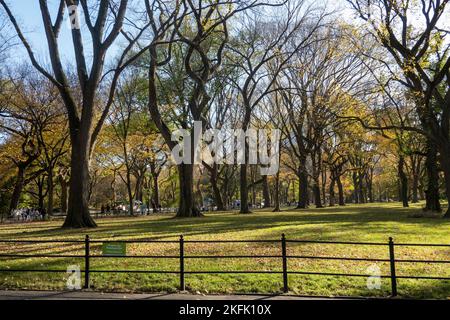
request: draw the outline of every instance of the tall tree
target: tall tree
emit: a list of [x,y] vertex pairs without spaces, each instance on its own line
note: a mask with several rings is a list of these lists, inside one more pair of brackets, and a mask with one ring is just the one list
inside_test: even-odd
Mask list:
[[[305,1],[295,1],[285,4],[285,15],[273,21],[265,21],[255,16],[245,22],[241,31],[229,48],[233,55],[229,56],[230,62],[238,69],[241,76],[237,80],[233,79],[241,97],[243,109],[243,114],[241,122],[242,129],[246,131],[250,126],[253,113],[255,109],[267,95],[277,89],[275,85],[277,79],[292,57],[297,51],[308,45],[316,30],[320,29],[326,14],[323,10],[308,6]],[[249,186],[247,180],[248,144],[246,140],[244,148],[245,152],[245,161],[240,166],[240,213],[250,213],[248,199]]]
[[133,152],[136,148],[136,141],[132,140],[134,134],[139,133],[140,126],[140,122],[145,121],[146,117],[141,117],[142,113],[142,97],[145,90],[144,82],[137,76],[132,73],[120,79],[110,116],[110,125],[114,132],[116,140],[120,145],[122,162],[125,168],[124,175],[119,171],[119,175],[125,184],[127,188],[130,215],[134,214],[133,208],[136,193],[133,195],[132,179],[133,171],[137,164],[137,158]]
[[[89,161],[93,151],[97,137],[108,114],[113,99],[118,78],[127,65],[137,59],[137,55],[130,57],[129,53],[146,28],[141,28],[134,32],[126,32],[123,27],[128,6],[128,0],[115,1],[99,0],[88,4],[87,0],[60,0],[53,20],[48,0],[39,0],[40,10],[48,46],[48,57],[51,63],[51,70],[47,69],[39,63],[37,57],[10,7],[5,0],[0,0],[0,4],[3,8],[27,52],[33,66],[53,83],[58,90],[66,108],[69,123],[71,147],[71,165],[70,188],[67,216],[63,226],[72,228],[95,227],[96,225],[89,212]],[[60,35],[66,9],[67,8],[72,24],[72,44],[75,56],[77,83],[73,83],[68,75],[67,70],[61,57]],[[121,51],[115,65],[109,70],[105,71],[106,55],[117,41],[121,33],[127,43]],[[99,96],[100,89],[104,89],[106,98],[104,102],[100,101]],[[79,19],[82,10],[84,17],[84,24],[87,28],[82,28]],[[85,50],[85,45],[90,45],[92,54],[88,54]],[[89,40],[85,39],[86,34],[90,36]]]
[[[47,184],[51,192],[48,203],[48,209],[52,209],[53,183],[53,173],[57,160],[66,152],[64,148],[67,137],[63,115],[59,97],[52,83],[26,66],[19,69],[18,73],[10,76],[4,92],[0,93],[0,130],[4,131],[5,137],[16,139],[21,146],[21,155],[17,157],[8,156],[18,168],[15,186],[10,205],[10,214],[17,207],[23,187],[30,181],[39,176],[42,172],[46,172],[48,177]],[[27,179],[26,172],[34,163],[38,166],[37,170]]]
[[[264,6],[264,2],[237,0],[215,1],[206,2],[200,1],[181,0],[175,1],[170,5],[161,5],[162,1],[146,1],[147,14],[152,30],[152,36],[149,46],[148,78],[149,82],[149,111],[156,126],[172,151],[177,145],[172,139],[171,121],[176,123],[180,128],[190,132],[191,145],[195,146],[194,139],[194,121],[200,121],[204,130],[207,123],[205,118],[209,110],[211,98],[211,93],[208,89],[209,82],[217,73],[223,61],[225,46],[229,39],[228,28],[228,21],[239,13],[249,9]],[[193,165],[195,148],[191,148],[190,154],[185,155],[190,159],[189,163],[181,163],[177,165],[180,191],[178,217],[197,217],[202,215],[195,202],[194,190]],[[165,97],[165,104],[169,106],[179,105],[175,117],[173,113],[165,114],[162,108],[164,104],[158,96],[158,88],[163,72],[162,67],[166,67],[166,72],[175,80],[180,80],[175,86],[175,90],[182,93],[177,96]]]
[[[421,128],[410,128],[427,136],[430,147],[430,160],[434,159],[434,148],[439,152],[441,167],[444,173],[447,199],[450,199],[450,57],[448,53],[450,46],[448,39],[449,32],[448,27],[444,22],[445,17],[448,12],[448,0],[413,1],[407,0],[396,1],[384,0],[370,1],[348,0],[352,7],[366,24],[374,37],[387,51],[394,59],[399,71],[396,75],[396,79],[411,91],[413,98],[416,102],[416,111],[421,123]],[[450,207],[444,216],[450,218]]]

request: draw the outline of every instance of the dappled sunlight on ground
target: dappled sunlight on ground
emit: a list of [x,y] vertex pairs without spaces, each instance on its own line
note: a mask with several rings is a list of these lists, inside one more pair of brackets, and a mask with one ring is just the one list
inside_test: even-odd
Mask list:
[[[212,213],[202,218],[176,219],[170,216],[129,217],[97,219],[99,227],[92,230],[65,230],[60,228],[61,221],[3,225],[0,229],[0,239],[83,239],[86,233],[93,239],[152,239],[175,240],[183,233],[186,240],[269,239],[280,239],[282,232],[289,239],[377,242],[387,243],[389,235],[393,237],[395,242],[445,243],[450,244],[450,221],[439,218],[411,218],[411,213],[420,212],[421,204],[406,209],[397,204],[375,204],[301,210],[289,209],[279,213],[273,213],[267,210],[259,210],[247,215],[240,215],[236,212]],[[280,293],[282,282],[281,275],[276,274],[242,275],[223,274],[219,275],[186,275],[187,289],[194,292],[215,293]],[[381,290],[367,290],[366,278],[350,278],[326,276],[289,275],[289,285],[292,293],[316,295],[349,295],[382,296],[389,295],[390,286],[389,279],[383,279]],[[163,291],[173,292],[177,290],[178,275],[144,274],[106,274],[96,273],[91,275],[93,288],[114,291],[158,292]],[[306,255],[372,258],[388,259],[388,247],[299,243],[288,243],[288,255]],[[201,243],[186,243],[185,255],[280,255],[280,243],[223,243],[219,244]],[[279,258],[225,259],[186,259],[186,271],[211,270],[281,270],[281,262]],[[0,288],[61,289],[65,284],[66,274],[2,273],[0,277]],[[335,260],[289,259],[288,270],[319,272],[359,273],[366,274],[368,268],[373,262]],[[91,262],[93,269],[156,270],[178,270],[178,259],[96,259]],[[450,296],[449,281],[425,280],[401,280],[399,282],[399,294],[404,296],[445,298]],[[66,270],[66,265],[84,262],[73,258],[15,258],[11,259],[0,258],[0,268],[42,269],[47,268]],[[0,245],[1,252],[18,253],[84,254],[82,244],[15,244],[4,244]],[[450,260],[450,247],[396,247],[396,258],[411,259]],[[397,275],[421,275],[450,276],[449,264],[426,264],[397,263]],[[178,255],[178,244],[148,244],[128,244],[127,255]],[[382,274],[389,274],[389,263],[378,262]],[[101,254],[100,243],[92,246],[92,254]]]

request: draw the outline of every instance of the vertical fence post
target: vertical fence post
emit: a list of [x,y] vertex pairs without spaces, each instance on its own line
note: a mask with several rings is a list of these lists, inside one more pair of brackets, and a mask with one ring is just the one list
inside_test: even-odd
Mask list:
[[185,291],[185,283],[184,264],[184,240],[183,235],[180,235],[179,244],[180,248],[180,256],[179,254],[180,262],[180,289],[181,291]]
[[84,289],[89,289],[90,285],[89,268],[90,270],[90,240],[89,235],[86,235],[85,240],[85,272]]
[[283,275],[283,292],[286,293],[289,291],[288,284],[287,264],[286,244],[286,240],[285,235],[283,232],[281,239],[282,249],[282,255]]
[[390,267],[391,287],[391,292],[393,297],[397,296],[397,282],[396,275],[395,260],[394,245],[393,238],[389,236],[389,249],[390,263]]

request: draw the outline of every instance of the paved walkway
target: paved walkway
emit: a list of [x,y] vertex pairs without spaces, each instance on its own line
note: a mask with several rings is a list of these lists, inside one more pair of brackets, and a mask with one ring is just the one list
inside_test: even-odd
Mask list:
[[185,293],[163,294],[138,294],[116,293],[105,293],[89,291],[18,291],[0,290],[0,300],[84,300],[312,300],[326,300],[332,298],[322,298],[279,295],[201,295],[196,295]]

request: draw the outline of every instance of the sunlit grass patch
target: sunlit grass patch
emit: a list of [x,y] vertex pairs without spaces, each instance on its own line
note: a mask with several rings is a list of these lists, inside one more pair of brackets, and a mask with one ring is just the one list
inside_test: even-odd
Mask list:
[[[398,205],[390,203],[303,210],[286,210],[278,214],[263,210],[247,215],[240,215],[234,212],[208,214],[202,219],[175,219],[169,216],[133,217],[98,219],[99,228],[92,230],[65,230],[60,228],[61,221],[43,222],[24,224],[2,225],[0,229],[0,239],[50,239],[83,240],[86,233],[94,240],[128,240],[132,239],[177,240],[182,233],[186,240],[268,239],[280,239],[282,232],[289,239],[373,242],[386,243],[391,235],[396,243],[450,243],[450,221],[437,218],[411,218],[410,215],[420,211],[420,205],[405,209]],[[281,274],[186,274],[186,289],[191,292],[206,293],[281,293],[283,283]],[[290,293],[304,295],[349,296],[388,296],[390,292],[390,279],[382,279],[380,289],[367,289],[367,278],[291,274],[289,278]],[[179,274],[93,273],[91,275],[91,287],[95,290],[129,292],[176,292],[179,288]],[[189,259],[185,261],[185,271],[282,271],[282,263],[280,258],[213,258]],[[332,256],[388,259],[388,246],[344,245],[297,243],[288,242],[287,255],[316,256]],[[300,259],[288,259],[288,271],[367,274],[368,267],[374,264],[380,268],[382,274],[389,275],[389,266],[387,262]],[[281,243],[187,243],[185,245],[185,255],[281,255]],[[0,274],[0,287],[15,289],[65,289],[68,274],[64,273],[4,273]],[[92,258],[90,270],[154,270],[177,271],[179,267],[179,259],[152,259]],[[448,298],[450,294],[450,281],[400,279],[398,285],[399,295],[407,297]],[[66,270],[68,265],[77,264],[84,269],[84,259],[71,258],[0,258],[0,269],[51,269]],[[84,255],[83,244],[20,244],[0,243],[1,253],[40,254],[38,253]],[[450,247],[403,247],[397,246],[396,259],[450,260]],[[446,264],[416,263],[397,263],[397,275],[420,275],[450,277],[450,266]],[[127,245],[127,255],[179,255],[179,243],[138,243]],[[101,255],[101,243],[93,243],[91,249],[92,255]]]

